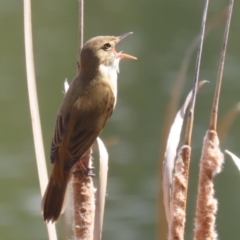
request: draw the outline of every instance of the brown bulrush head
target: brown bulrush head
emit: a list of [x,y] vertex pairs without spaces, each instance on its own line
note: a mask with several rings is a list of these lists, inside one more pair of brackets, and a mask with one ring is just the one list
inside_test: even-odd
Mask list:
[[92,152],[89,148],[89,151],[81,159],[76,165],[73,171],[72,182],[73,196],[74,210],[73,208],[74,216],[74,223],[73,228],[76,240],[88,240],[93,239],[93,231],[95,207],[95,203],[94,194],[95,190],[93,186],[93,181],[91,176],[87,176],[82,169],[82,165],[87,169],[91,169],[92,165],[92,158],[91,156]]
[[183,145],[179,151],[176,162],[175,167],[175,173],[173,179],[172,201],[171,202],[171,223],[168,240],[183,240],[184,238],[184,233],[186,217],[186,211],[187,193],[189,165],[190,159],[191,149],[188,145]]
[[216,216],[217,208],[217,201],[214,197],[214,190],[213,177],[218,173],[220,173],[224,159],[223,155],[219,147],[219,140],[216,131],[212,130],[208,130],[206,134],[204,141],[200,163],[200,167],[198,189],[197,204],[195,221],[194,240],[213,240],[217,239],[217,233],[215,229]]

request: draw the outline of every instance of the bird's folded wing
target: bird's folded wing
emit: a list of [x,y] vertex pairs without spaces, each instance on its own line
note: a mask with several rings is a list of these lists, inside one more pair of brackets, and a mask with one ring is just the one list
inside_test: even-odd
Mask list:
[[58,148],[61,144],[62,143],[64,138],[66,134],[66,127],[69,121],[69,119],[70,115],[62,116],[64,115],[59,114],[57,117],[55,129],[54,136],[52,140],[51,148],[51,152],[50,156],[51,160],[51,163],[53,163],[56,161],[57,157]]
[[77,132],[75,132],[70,139],[68,147],[68,150],[71,157],[70,159],[66,159],[64,166],[64,170],[67,170],[71,168],[87,151],[92,145],[99,134],[101,130],[102,129],[93,129],[79,128],[78,127]]

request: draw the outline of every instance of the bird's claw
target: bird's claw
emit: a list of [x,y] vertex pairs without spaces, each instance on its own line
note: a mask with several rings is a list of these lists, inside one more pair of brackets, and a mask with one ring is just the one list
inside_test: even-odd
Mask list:
[[82,162],[82,161],[77,162],[79,163],[79,168],[72,173],[75,173],[80,172],[84,174],[86,176],[91,177],[95,177],[95,174],[91,171],[96,168],[92,167],[85,167],[83,163]]

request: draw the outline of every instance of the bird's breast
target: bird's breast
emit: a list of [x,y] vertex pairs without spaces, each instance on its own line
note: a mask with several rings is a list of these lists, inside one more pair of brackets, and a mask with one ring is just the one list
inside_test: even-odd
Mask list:
[[117,96],[117,73],[118,69],[114,66],[107,66],[102,64],[99,66],[99,70],[101,74],[103,77],[103,81],[105,81],[110,87],[113,93],[115,101],[114,104],[115,107]]

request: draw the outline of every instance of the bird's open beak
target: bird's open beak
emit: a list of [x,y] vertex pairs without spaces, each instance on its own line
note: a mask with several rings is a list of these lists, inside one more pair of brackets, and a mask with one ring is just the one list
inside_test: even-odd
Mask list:
[[125,58],[132,59],[136,60],[137,58],[133,56],[126,54],[125,54],[121,52],[120,52],[116,54],[117,58],[121,58],[119,59]]
[[120,41],[126,37],[134,33],[132,32],[128,32],[126,33],[125,33],[119,36],[119,41]]
[[[125,58],[132,59],[136,60],[137,58],[133,56],[126,54],[125,55],[122,51],[118,53],[116,51],[116,57],[121,59]],[[129,32],[125,33],[119,36],[119,41],[117,43],[119,42],[126,37],[134,33],[132,32]]]

